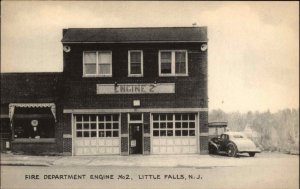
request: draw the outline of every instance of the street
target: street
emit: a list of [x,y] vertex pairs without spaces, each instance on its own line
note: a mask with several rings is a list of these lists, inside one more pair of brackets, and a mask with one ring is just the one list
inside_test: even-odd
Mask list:
[[[174,167],[152,166],[145,167],[135,166],[61,166],[54,165],[49,167],[43,166],[1,166],[1,188],[7,189],[10,188],[31,188],[93,188],[145,188],[212,188],[221,189],[225,188],[232,189],[248,189],[293,189],[299,188],[299,156],[273,153],[262,153],[253,158],[246,156],[242,156],[239,158],[231,158],[224,156],[210,156],[211,160],[215,159],[234,162],[229,165],[215,166],[208,165],[198,166],[178,166]],[[172,155],[170,159],[175,158]]]

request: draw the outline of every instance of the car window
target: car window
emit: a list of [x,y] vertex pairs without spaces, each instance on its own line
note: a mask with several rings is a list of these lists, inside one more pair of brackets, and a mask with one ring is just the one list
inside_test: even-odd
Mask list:
[[222,134],[221,137],[221,139],[226,140],[224,139],[228,139],[228,135]]
[[242,135],[235,134],[237,135],[233,135],[233,138],[244,138],[244,136]]

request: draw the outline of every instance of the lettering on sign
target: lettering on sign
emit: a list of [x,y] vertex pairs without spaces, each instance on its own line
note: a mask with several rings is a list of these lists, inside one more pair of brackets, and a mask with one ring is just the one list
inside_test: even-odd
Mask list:
[[175,93],[175,83],[171,83],[149,84],[142,83],[140,84],[116,84],[118,85],[112,84],[97,84],[97,94],[149,94],[168,93]]

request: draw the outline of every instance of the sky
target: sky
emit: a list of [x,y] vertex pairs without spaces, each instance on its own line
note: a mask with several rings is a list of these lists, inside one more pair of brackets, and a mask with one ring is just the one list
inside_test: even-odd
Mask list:
[[287,108],[299,108],[299,2],[285,2],[281,1],[267,2],[193,2],[168,1],[160,2],[156,1],[142,2],[127,1],[129,2],[81,1],[1,1],[1,72],[61,72],[63,67],[62,56],[62,29],[76,27],[84,28],[123,27],[157,27],[180,26],[192,26],[193,22],[200,26],[208,26],[208,83],[209,109],[221,109],[227,112],[268,111],[274,112]]

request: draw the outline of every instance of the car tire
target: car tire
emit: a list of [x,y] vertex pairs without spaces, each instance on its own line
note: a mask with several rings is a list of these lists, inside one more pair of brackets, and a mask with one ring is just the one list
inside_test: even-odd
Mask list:
[[252,157],[256,156],[255,155],[255,153],[253,152],[249,152],[249,156]]
[[227,153],[229,157],[236,157],[237,155],[238,150],[237,149],[236,145],[232,143],[229,143],[227,146]]

